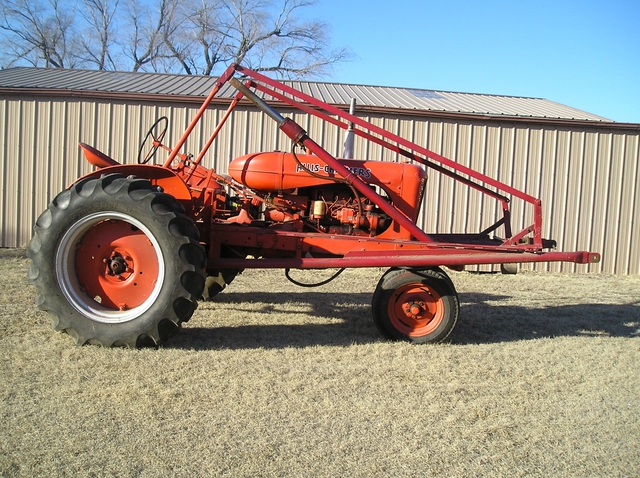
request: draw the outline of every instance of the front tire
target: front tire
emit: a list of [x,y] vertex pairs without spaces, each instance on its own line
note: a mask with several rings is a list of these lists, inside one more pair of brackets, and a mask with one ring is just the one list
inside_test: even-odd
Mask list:
[[172,196],[165,194],[146,180],[112,174],[98,178],[83,179],[58,195],[37,220],[26,254],[32,261],[27,280],[36,288],[36,305],[51,314],[53,329],[69,333],[79,345],[90,343],[105,346],[125,346],[129,347],[156,346],[178,330],[181,323],[189,320],[196,308],[204,286],[205,252],[198,242],[199,232],[192,220],[183,214],[183,208]]
[[374,323],[382,334],[390,339],[408,341],[414,343],[434,343],[444,341],[453,330],[458,319],[459,305],[457,294],[450,278],[439,268],[422,270],[391,269],[384,274],[377,285],[372,302],[372,308]]

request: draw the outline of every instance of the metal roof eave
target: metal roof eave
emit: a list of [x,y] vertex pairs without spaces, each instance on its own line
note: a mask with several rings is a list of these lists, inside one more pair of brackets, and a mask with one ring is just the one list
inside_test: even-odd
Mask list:
[[[399,115],[429,117],[454,120],[478,120],[495,122],[534,123],[560,125],[578,127],[599,127],[618,130],[627,130],[640,131],[640,124],[593,120],[499,114],[478,113],[457,111],[457,112],[430,109],[404,108],[358,104],[356,113],[364,113],[395,114]],[[51,88],[0,87],[0,94],[14,94],[40,96],[50,96],[105,99],[112,99],[116,98],[122,100],[158,102],[175,102],[201,104],[203,100],[203,96],[189,95],[172,95],[152,93],[124,92],[77,89]],[[227,97],[216,97],[211,103],[228,105],[232,99]],[[284,107],[280,101],[266,100],[267,103],[275,107]],[[349,105],[340,103],[330,105],[348,111]],[[247,100],[242,100],[241,104],[248,106],[254,105]],[[285,109],[292,109],[286,105]]]

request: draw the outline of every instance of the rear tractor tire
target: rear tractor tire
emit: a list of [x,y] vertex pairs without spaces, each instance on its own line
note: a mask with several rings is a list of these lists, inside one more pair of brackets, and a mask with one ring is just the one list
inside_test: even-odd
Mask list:
[[449,336],[456,324],[459,312],[459,304],[454,285],[448,276],[439,267],[424,270],[391,269],[384,274],[377,285],[372,302],[372,308],[374,323],[382,334],[390,339],[408,341],[416,344],[441,342]]
[[28,245],[27,255],[32,260],[27,279],[36,288],[36,305],[50,314],[54,329],[68,333],[80,346],[87,343],[105,346],[124,346],[132,348],[157,345],[175,333],[192,316],[204,286],[205,253],[198,241],[199,233],[193,221],[184,214],[184,209],[172,196],[165,194],[146,180],[110,173],[98,179],[90,178],[82,179],[56,197],[36,221],[33,237]]

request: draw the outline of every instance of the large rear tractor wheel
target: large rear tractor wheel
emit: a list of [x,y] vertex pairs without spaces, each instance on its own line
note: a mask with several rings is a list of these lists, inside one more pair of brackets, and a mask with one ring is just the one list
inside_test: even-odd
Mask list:
[[373,319],[380,332],[387,337],[396,340],[403,340],[415,343],[433,343],[442,341],[448,337],[457,322],[459,310],[458,298],[453,283],[439,267],[425,270],[390,269],[379,281],[372,300]]
[[51,314],[53,329],[69,333],[79,345],[88,343],[106,346],[126,346],[132,348],[158,345],[178,330],[181,323],[189,320],[195,310],[204,286],[205,253],[198,241],[198,231],[192,220],[183,214],[184,209],[172,196],[165,194],[146,180],[112,174],[97,179],[83,179],[58,195],[38,219],[34,227],[34,235],[28,246],[27,253],[32,262],[28,275],[29,282],[36,288],[36,305]]

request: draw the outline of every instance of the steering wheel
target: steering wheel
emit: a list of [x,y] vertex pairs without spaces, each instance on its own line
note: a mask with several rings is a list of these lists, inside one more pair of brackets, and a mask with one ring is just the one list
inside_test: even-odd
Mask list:
[[[168,118],[165,116],[161,116],[150,128],[141,144],[138,156],[138,164],[147,164],[155,155],[158,149],[161,145],[161,142],[165,135],[168,127]],[[151,146],[146,146],[147,142],[151,139]],[[142,153],[146,150],[146,154]]]

